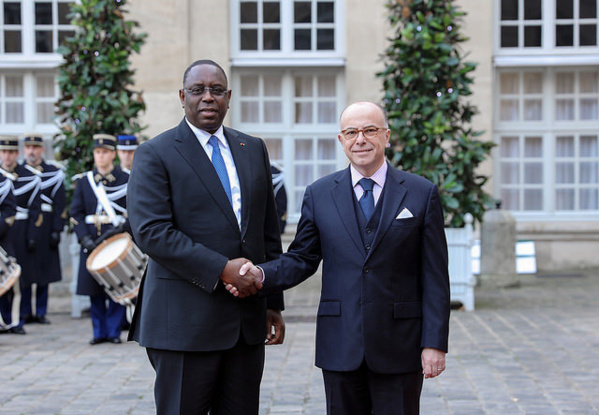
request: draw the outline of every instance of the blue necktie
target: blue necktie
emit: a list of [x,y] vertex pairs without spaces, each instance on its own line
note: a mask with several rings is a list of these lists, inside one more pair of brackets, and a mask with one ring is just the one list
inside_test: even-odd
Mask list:
[[359,202],[365,217],[368,222],[374,212],[375,207],[374,202],[373,192],[374,180],[366,178],[362,178],[358,183],[361,185],[364,191],[363,195],[359,201]]
[[212,162],[223,187],[231,205],[232,205],[232,199],[231,188],[227,171],[223,158],[221,154],[217,137],[211,136],[208,142],[213,148],[212,157]]

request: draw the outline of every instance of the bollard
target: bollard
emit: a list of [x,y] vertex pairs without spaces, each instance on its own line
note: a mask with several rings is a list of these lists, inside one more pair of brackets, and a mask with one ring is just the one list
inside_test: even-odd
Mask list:
[[481,266],[479,282],[481,286],[499,287],[503,288],[508,287],[514,287],[520,284],[519,278],[516,272],[516,256],[515,252],[516,238],[516,223],[514,218],[511,213],[500,208],[501,203],[497,202],[496,209],[487,211],[484,215],[481,230]]

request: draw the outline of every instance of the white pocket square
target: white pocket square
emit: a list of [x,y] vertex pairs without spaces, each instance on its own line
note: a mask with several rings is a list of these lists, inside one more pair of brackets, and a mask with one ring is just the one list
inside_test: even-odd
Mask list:
[[413,216],[413,214],[406,208],[404,208],[398,215],[396,218],[397,219],[405,219],[412,218]]

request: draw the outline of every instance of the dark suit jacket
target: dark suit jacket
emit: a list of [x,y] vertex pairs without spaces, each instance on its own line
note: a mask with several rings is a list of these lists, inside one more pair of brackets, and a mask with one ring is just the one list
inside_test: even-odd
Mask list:
[[[235,345],[241,333],[250,345],[265,342],[267,300],[258,296],[241,300],[230,295],[218,280],[227,260],[243,256],[256,263],[274,259],[282,252],[267,151],[263,141],[226,127],[224,132],[232,152],[240,182],[242,206],[241,230],[213,165],[184,119],[178,126],[139,146],[135,156],[127,196],[129,217],[135,239],[141,249],[149,255],[150,259],[138,298],[129,338],[138,341],[141,346],[160,349],[184,351],[204,351],[229,349]],[[269,308],[283,309],[282,293],[269,298]]]
[[[382,205],[380,222],[371,249],[367,251],[362,240],[355,209],[356,204],[349,168],[332,174],[317,181],[306,189],[297,234],[287,253],[277,260],[263,265],[266,278],[263,292],[296,286],[315,272],[323,259],[322,289],[317,319],[316,344],[316,366],[333,371],[349,371],[357,369],[365,358],[370,369],[379,373],[400,373],[421,370],[421,351],[425,346],[447,351],[450,304],[447,253],[442,210],[437,190],[433,184],[418,176],[389,167],[381,201]],[[395,219],[404,208],[408,208],[414,217],[407,219]]]

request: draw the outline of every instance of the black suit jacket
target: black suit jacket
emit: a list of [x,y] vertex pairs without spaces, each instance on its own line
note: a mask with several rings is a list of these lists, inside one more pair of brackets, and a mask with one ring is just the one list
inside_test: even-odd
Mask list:
[[[257,263],[276,258],[282,252],[267,150],[262,140],[228,128],[224,132],[232,153],[240,182],[242,207],[240,228],[220,181],[210,160],[186,122],[182,120],[178,127],[167,131],[137,148],[128,189],[127,202],[129,217],[135,239],[141,249],[149,255],[150,259],[139,295],[129,339],[138,341],[141,346],[160,349],[184,351],[199,351],[222,350],[234,347],[241,333],[249,344],[259,344],[265,341],[267,300],[257,296],[245,299],[234,298],[218,280],[227,260],[243,256]],[[268,308],[283,309],[282,293],[276,293],[268,299]]]
[[[380,221],[371,246],[367,249],[364,245],[357,217],[355,197],[349,168],[329,175],[308,186],[305,193],[297,234],[288,251],[277,260],[262,265],[266,276],[263,292],[288,288],[297,285],[315,272],[323,259],[322,287],[317,319],[316,340],[316,366],[333,371],[355,371],[365,359],[370,369],[379,373],[402,373],[421,370],[421,350],[427,346],[447,352],[450,304],[447,250],[442,209],[437,189],[432,183],[416,175],[400,171],[389,166],[382,196]],[[397,218],[404,209],[410,212],[406,218]]]

